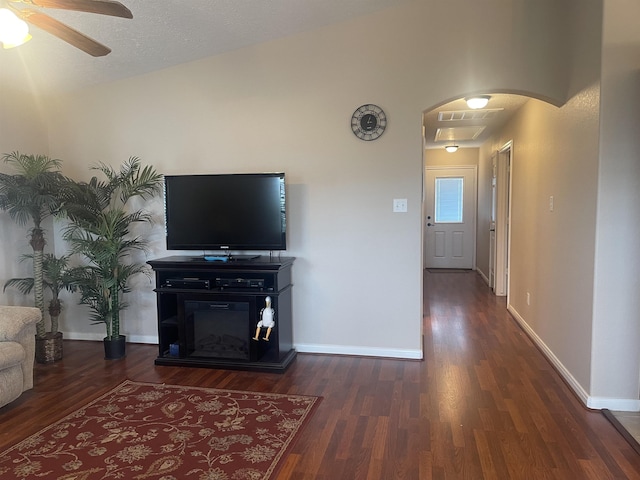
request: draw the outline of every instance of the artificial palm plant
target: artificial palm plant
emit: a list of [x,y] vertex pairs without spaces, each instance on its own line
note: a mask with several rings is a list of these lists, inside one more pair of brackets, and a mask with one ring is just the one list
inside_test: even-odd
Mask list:
[[142,209],[131,210],[129,201],[137,196],[146,200],[161,192],[163,177],[150,166],[142,167],[137,157],[132,157],[117,171],[112,167],[102,163],[92,168],[104,174],[104,181],[94,177],[88,182],[73,182],[66,191],[61,209],[70,222],[63,236],[69,243],[73,253],[84,255],[88,264],[71,269],[74,283],[80,292],[80,303],[89,306],[92,312],[91,319],[94,323],[104,323],[106,328],[105,349],[108,342],[118,341],[124,345],[124,336],[120,336],[120,312],[127,306],[121,297],[130,290],[128,282],[133,275],[146,271],[146,265],[133,262],[131,256],[134,251],[145,250],[148,241],[132,232],[133,225],[152,221],[150,214]]
[[2,156],[4,162],[14,168],[15,174],[0,173],[0,209],[7,211],[12,219],[21,226],[31,224],[29,232],[29,243],[33,251],[33,286],[35,305],[42,313],[42,317],[36,326],[36,337],[44,340],[47,336],[44,315],[44,283],[43,270],[45,239],[45,234],[42,225],[45,219],[53,215],[59,210],[61,193],[65,184],[65,179],[60,171],[62,161],[43,155],[28,155],[14,152]]
[[[50,320],[50,329],[47,333],[47,340],[51,340],[50,345],[46,341],[42,347],[36,350],[39,363],[47,363],[62,359],[62,334],[59,330],[59,317],[62,311],[62,302],[59,296],[63,289],[74,291],[74,286],[68,265],[70,256],[66,255],[59,257],[46,252],[43,257],[43,282],[44,288],[50,291],[51,295],[47,308]],[[15,288],[25,295],[30,294],[34,288],[35,282],[33,276],[24,278],[12,278],[6,282],[4,288],[11,287]],[[33,260],[33,255],[24,255],[23,259]]]

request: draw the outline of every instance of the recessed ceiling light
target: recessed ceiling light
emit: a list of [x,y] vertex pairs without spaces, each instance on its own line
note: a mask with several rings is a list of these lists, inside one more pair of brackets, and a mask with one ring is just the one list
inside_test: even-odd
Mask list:
[[488,103],[491,97],[488,95],[478,95],[480,96],[466,97],[465,100],[469,108],[473,109],[477,109],[484,108]]

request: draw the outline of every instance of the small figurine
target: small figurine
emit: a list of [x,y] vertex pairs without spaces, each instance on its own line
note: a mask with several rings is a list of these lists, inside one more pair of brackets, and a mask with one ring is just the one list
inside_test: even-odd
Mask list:
[[257,324],[255,335],[252,340],[258,341],[261,328],[267,328],[266,334],[262,339],[269,342],[269,337],[273,327],[275,326],[275,310],[271,306],[271,297],[267,296],[265,299],[265,307],[261,310],[260,314],[261,320]]

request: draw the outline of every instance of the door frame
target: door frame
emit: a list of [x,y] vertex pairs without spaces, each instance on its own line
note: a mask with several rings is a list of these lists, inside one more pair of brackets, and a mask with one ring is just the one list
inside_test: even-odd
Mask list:
[[509,291],[510,277],[509,273],[510,257],[511,227],[512,172],[513,162],[513,140],[510,140],[497,150],[497,180],[495,240],[495,273],[494,292],[496,296],[506,296],[509,300]]
[[423,178],[423,198],[422,221],[422,234],[423,240],[422,244],[423,254],[423,269],[427,269],[427,233],[426,204],[428,191],[427,178],[427,172],[433,170],[450,171],[453,175],[461,170],[471,171],[473,174],[473,207],[471,216],[472,248],[471,252],[472,258],[472,270],[476,270],[477,229],[478,201],[477,202],[478,188],[478,165],[430,165],[424,167]]
[[490,184],[491,207],[489,227],[489,261],[488,278],[487,280],[490,288],[495,294],[496,260],[496,224],[497,202],[497,176],[498,152],[497,150],[490,156],[491,166],[491,180]]

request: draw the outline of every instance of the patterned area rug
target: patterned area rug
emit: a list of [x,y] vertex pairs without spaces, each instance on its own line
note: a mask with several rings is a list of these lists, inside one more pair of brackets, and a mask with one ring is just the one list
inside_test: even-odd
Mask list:
[[318,397],[258,393],[126,381],[117,387],[59,421],[43,429],[0,454],[0,479],[34,479],[81,480],[95,479],[156,480],[245,480],[268,479],[277,469],[286,452],[319,401]]

